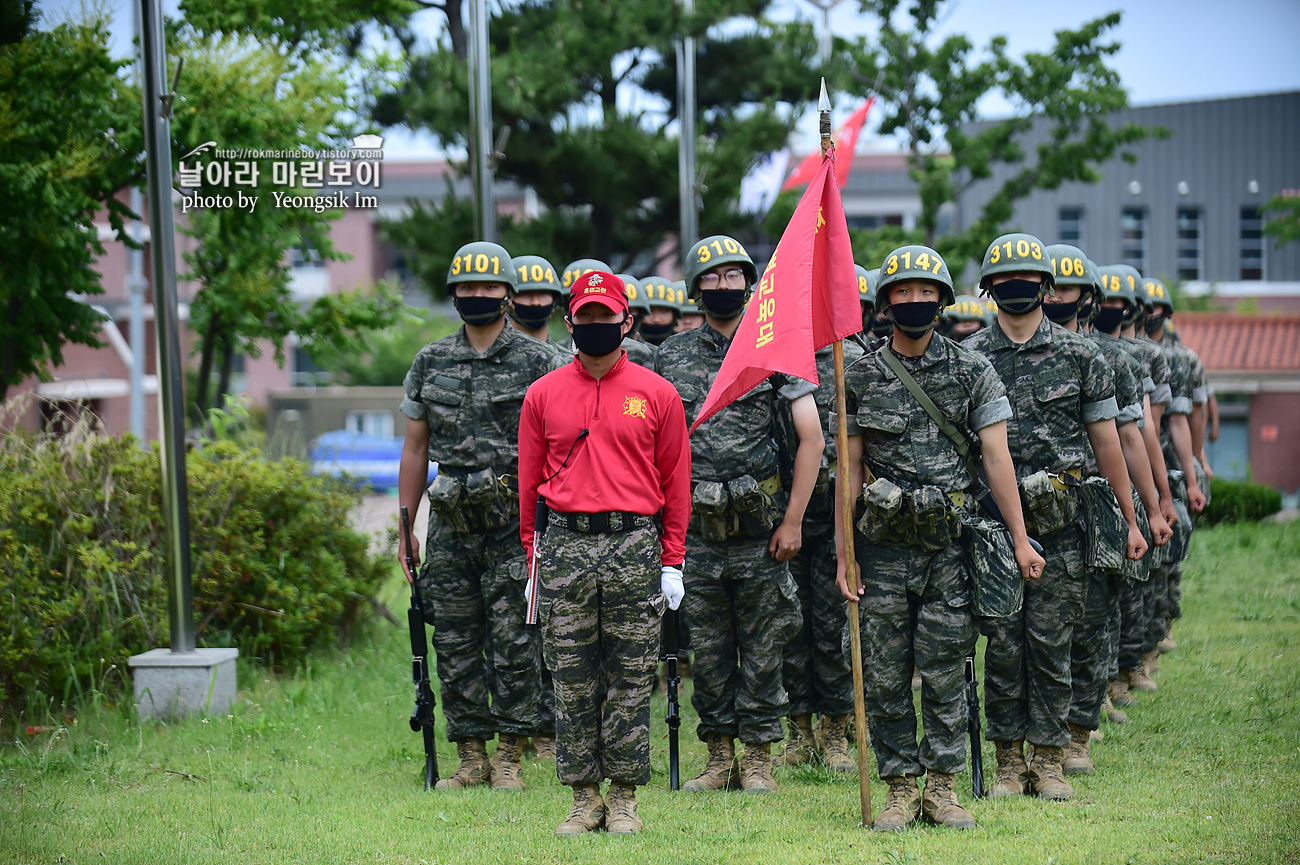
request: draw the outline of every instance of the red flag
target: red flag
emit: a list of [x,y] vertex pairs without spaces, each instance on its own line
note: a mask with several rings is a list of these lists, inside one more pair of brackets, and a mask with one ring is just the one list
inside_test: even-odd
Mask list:
[[[857,140],[865,123],[870,108],[874,100],[873,96],[853,113],[838,131],[835,141],[835,151],[843,155],[843,163],[837,166],[836,173],[839,186],[843,187],[847,182],[852,169],[853,157]],[[796,168],[786,179],[781,187],[782,191],[794,188],[809,183],[816,173],[822,161],[820,151],[816,151],[803,159]]]
[[807,188],[755,290],[718,373],[691,431],[712,415],[740,397],[777,371],[817,383],[815,351],[861,330],[861,316],[850,240],[838,186],[832,175],[833,151]]

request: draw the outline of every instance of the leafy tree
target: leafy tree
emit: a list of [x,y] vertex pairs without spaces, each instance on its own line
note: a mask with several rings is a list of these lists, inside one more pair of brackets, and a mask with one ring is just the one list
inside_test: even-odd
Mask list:
[[109,56],[107,21],[94,15],[81,23],[65,23],[46,31],[37,31],[31,3],[5,5],[0,40],[0,201],[0,310],[0,401],[9,387],[34,374],[46,379],[49,367],[63,363],[62,346],[68,342],[98,347],[99,315],[78,299],[103,293],[92,260],[105,252],[94,225],[97,212],[105,209],[110,223],[121,236],[129,210],[112,195],[141,173],[140,102],[117,77],[125,64]]
[[[528,0],[497,11],[490,25],[493,123],[512,130],[495,175],[535,190],[544,212],[533,220],[502,219],[501,236],[508,250],[546,255],[558,266],[576,257],[595,256],[623,269],[640,254],[652,256],[679,224],[674,36],[688,31],[698,37],[699,169],[704,178],[701,233],[742,232],[755,221],[735,211],[739,184],[757,156],[783,146],[800,111],[815,94],[818,81],[815,37],[807,23],[775,24],[761,18],[771,0],[701,0],[695,15],[687,18],[671,0],[629,0],[617,3],[580,3],[561,0]],[[452,39],[412,59],[410,76],[394,93],[377,101],[374,116],[381,124],[427,129],[449,150],[466,146],[469,127],[466,66]],[[471,204],[449,197],[433,206],[416,207],[407,221],[386,225],[389,238],[406,252],[416,272],[438,295],[454,248],[476,236]],[[447,0],[447,15],[452,16],[460,4]]]
[[313,360],[323,369],[329,371],[339,383],[348,385],[391,386],[401,383],[416,354],[428,343],[453,333],[460,327],[460,321],[444,315],[407,309],[392,327],[367,339],[363,347],[344,350],[324,346],[313,352]]
[[1264,234],[1274,238],[1274,245],[1279,247],[1289,243],[1300,242],[1300,195],[1279,194],[1267,201],[1262,209],[1264,213],[1271,214],[1264,228]]
[[[861,11],[878,21],[879,36],[838,43],[840,56],[863,95],[879,80],[876,97],[883,114],[881,134],[897,133],[906,147],[911,174],[918,184],[922,208],[915,232],[889,227],[876,231],[855,232],[855,251],[862,261],[876,261],[899,242],[925,242],[945,255],[954,274],[960,273],[966,260],[980,260],[989,241],[1003,231],[1013,215],[1015,203],[1037,189],[1054,189],[1065,181],[1096,182],[1099,165],[1118,153],[1129,163],[1136,157],[1122,149],[1160,131],[1130,123],[1112,126],[1107,118],[1128,105],[1119,76],[1105,61],[1119,50],[1119,43],[1102,41],[1121,19],[1118,12],[1087,22],[1077,29],[1056,31],[1054,44],[1047,52],[1030,52],[1018,60],[1008,54],[1006,37],[996,36],[979,58],[968,36],[957,34],[936,42],[933,32],[946,0],[913,0],[904,7],[902,0],[861,0]],[[991,179],[999,166],[1013,169],[969,225],[939,235],[940,211],[979,181]],[[1003,120],[980,123],[979,101],[994,92],[1014,106],[1015,115]],[[1046,130],[1045,139],[1028,155],[1022,137],[1033,128]]]

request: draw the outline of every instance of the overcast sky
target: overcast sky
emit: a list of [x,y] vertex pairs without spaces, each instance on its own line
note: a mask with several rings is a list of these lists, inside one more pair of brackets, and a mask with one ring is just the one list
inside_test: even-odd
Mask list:
[[[1300,90],[1300,0],[1130,0],[1114,36],[1123,47],[1110,61],[1129,90],[1131,103],[1141,105],[1294,90]],[[937,38],[964,31],[981,48],[996,34],[1006,34],[1012,55],[1051,47],[1054,30],[1073,27],[1119,8],[1115,0],[956,0],[947,7]],[[843,0],[831,12],[832,31],[844,36],[871,32],[868,20],[858,13],[858,0]],[[131,49],[132,12],[128,0],[102,0],[114,17],[114,52],[125,56]],[[437,155],[431,144],[418,136],[391,133],[385,148],[390,158],[430,158]],[[774,10],[776,17],[802,16],[821,23],[823,13],[807,0],[779,0]],[[55,20],[81,7],[83,0],[40,0],[38,7]],[[416,15],[415,26],[432,38],[441,23],[441,13],[427,10]],[[795,149],[810,149],[815,136],[815,118],[812,112],[801,125]],[[859,147],[883,147],[889,143],[870,138],[871,123]],[[847,102],[836,105],[836,125],[855,107]],[[982,108],[993,116],[1005,107],[990,99]],[[176,0],[162,0],[169,14],[175,14]]]

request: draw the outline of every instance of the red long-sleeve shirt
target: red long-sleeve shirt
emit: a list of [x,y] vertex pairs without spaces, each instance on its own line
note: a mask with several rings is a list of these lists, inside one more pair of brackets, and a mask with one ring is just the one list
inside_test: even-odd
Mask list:
[[[553,511],[584,513],[619,511],[648,515],[662,511],[661,561],[665,565],[681,566],[690,508],[691,456],[683,405],[675,389],[661,376],[628,360],[626,352],[599,381],[590,375],[576,356],[571,363],[538,379],[528,390],[523,403],[519,431],[520,534],[527,555],[531,559],[537,499],[539,491]],[[573,447],[566,466],[555,475],[584,428],[590,433]]]

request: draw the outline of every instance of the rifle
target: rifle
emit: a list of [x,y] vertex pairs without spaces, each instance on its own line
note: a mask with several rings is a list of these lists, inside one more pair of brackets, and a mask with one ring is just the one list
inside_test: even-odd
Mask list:
[[965,658],[965,692],[967,704],[971,759],[973,793],[976,798],[984,798],[983,771],[979,693],[975,673],[975,659],[973,653]]
[[411,601],[408,611],[408,624],[410,632],[412,656],[412,679],[416,687],[416,705],[409,720],[410,730],[422,733],[425,753],[424,786],[427,791],[439,782],[439,773],[436,751],[435,722],[435,698],[431,688],[428,667],[428,646],[422,600],[412,550],[408,508],[403,505],[400,509],[402,531],[406,549],[405,561],[411,580]]
[[669,773],[670,789],[676,791],[680,789],[679,754],[679,730],[681,723],[678,689],[681,681],[678,666],[678,639],[679,611],[670,609],[665,612],[664,647],[666,667],[667,711],[665,719],[669,729]]

